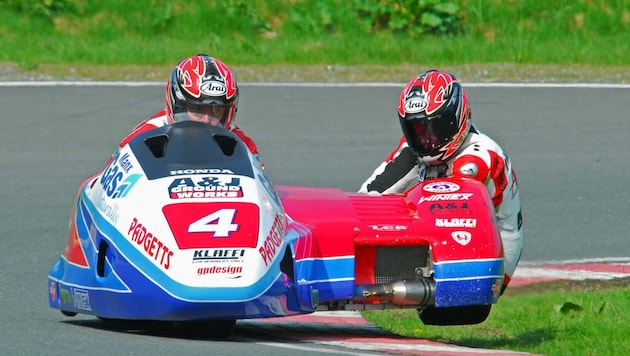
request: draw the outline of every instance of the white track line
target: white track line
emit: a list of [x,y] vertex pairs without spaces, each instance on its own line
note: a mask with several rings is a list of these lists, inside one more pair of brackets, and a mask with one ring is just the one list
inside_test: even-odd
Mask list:
[[[109,87],[141,87],[164,86],[166,82],[145,81],[47,81],[37,81],[0,81],[0,87],[50,87],[67,86],[90,87],[108,86]],[[480,82],[463,83],[466,87],[505,88],[582,88],[615,89],[630,89],[630,83],[513,83],[507,82],[503,83],[495,82],[490,83]],[[376,87],[380,88],[387,87],[400,88],[404,87],[405,83],[389,82],[350,82],[344,83],[330,82],[241,82],[238,86],[249,87]]]

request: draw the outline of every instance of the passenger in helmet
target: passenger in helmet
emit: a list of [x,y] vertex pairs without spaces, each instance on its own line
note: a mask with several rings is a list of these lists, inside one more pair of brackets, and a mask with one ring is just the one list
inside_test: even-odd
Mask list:
[[495,141],[478,130],[471,122],[471,114],[467,96],[460,82],[451,74],[436,70],[430,70],[415,77],[405,85],[399,98],[397,115],[403,134],[398,145],[362,185],[359,192],[374,194],[389,194],[402,193],[420,181],[443,177],[459,176],[475,179],[485,184],[492,199],[499,229],[503,244],[505,259],[505,288],[513,275],[521,255],[523,239],[521,206],[516,174],[507,155]]
[[453,76],[447,73],[436,71],[430,71],[422,74],[410,81],[404,89],[399,99],[398,112],[398,118],[405,138],[409,146],[417,155],[422,162],[431,165],[438,165],[448,160],[462,144],[470,129],[470,113],[466,94],[461,85]]
[[173,70],[166,85],[165,108],[156,114],[137,125],[127,137],[120,144],[121,148],[139,134],[155,128],[186,120],[201,122],[216,126],[221,126],[237,135],[247,146],[254,156],[258,157],[258,149],[253,140],[234,124],[234,119],[237,111],[239,92],[237,83],[230,69],[219,59],[203,54],[198,54],[180,61]]

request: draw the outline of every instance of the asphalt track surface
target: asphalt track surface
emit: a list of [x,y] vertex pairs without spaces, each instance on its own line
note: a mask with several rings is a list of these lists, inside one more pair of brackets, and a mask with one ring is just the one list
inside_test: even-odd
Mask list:
[[[373,354],[371,350],[348,349],[341,343],[278,342],[277,335],[291,332],[291,328],[261,332],[254,322],[238,325],[234,338],[223,342],[121,331],[105,327],[91,316],[68,318],[48,307],[46,281],[48,271],[64,248],[70,212],[79,182],[88,175],[101,169],[115,146],[135,124],[163,107],[164,88],[160,85],[120,86],[4,86],[0,86],[1,147],[0,162],[1,191],[0,210],[0,345],[1,354],[173,354],[270,355]],[[629,162],[627,155],[630,132],[626,107],[630,92],[629,87],[490,87],[472,84],[467,88],[475,124],[503,145],[515,166],[521,190],[526,240],[522,260],[524,266],[562,261],[625,261],[629,255],[627,210]],[[271,86],[243,84],[237,122],[256,142],[274,184],[333,187],[354,191],[394,146],[401,132],[394,115],[401,85],[339,86]],[[366,327],[371,340],[383,335],[366,325],[345,328],[328,328],[328,337],[357,338]]]

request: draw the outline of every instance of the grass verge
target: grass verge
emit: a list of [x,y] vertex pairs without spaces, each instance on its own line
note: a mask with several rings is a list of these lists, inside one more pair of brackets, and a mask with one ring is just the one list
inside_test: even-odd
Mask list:
[[[169,73],[178,60],[196,53],[207,53],[220,58],[234,69],[238,80],[244,82],[272,81],[279,82],[315,81],[320,82],[406,82],[415,74],[434,68],[450,71],[465,82],[573,82],[630,83],[630,42],[626,39],[630,26],[630,2],[615,0],[542,2],[538,0],[434,0],[430,1],[330,0],[313,1],[287,0],[254,2],[238,0],[211,2],[201,0],[156,2],[152,0],[92,2],[73,0],[13,0],[0,5],[0,80],[149,80],[166,81]],[[415,31],[426,24],[423,11],[439,16],[438,6],[455,9],[442,22],[460,30],[443,35]],[[412,13],[420,2],[428,6],[419,13]]]
[[493,308],[487,320],[481,324],[462,326],[426,326],[420,321],[414,309],[363,312],[364,318],[384,329],[406,337],[419,338],[468,347],[518,351],[549,355],[623,355],[630,354],[630,341],[627,336],[630,329],[627,318],[630,313],[630,278],[607,281],[567,281],[543,283],[524,287],[507,289],[505,294]]

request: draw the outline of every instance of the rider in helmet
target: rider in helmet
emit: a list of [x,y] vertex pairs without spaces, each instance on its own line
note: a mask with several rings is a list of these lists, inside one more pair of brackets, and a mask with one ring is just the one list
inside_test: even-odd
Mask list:
[[492,199],[499,229],[503,244],[505,259],[505,288],[513,275],[521,255],[523,240],[521,206],[516,176],[507,155],[495,141],[478,130],[471,122],[471,114],[466,93],[458,80],[451,74],[435,70],[430,70],[415,77],[405,86],[400,95],[398,106],[398,117],[403,134],[396,148],[362,185],[359,192],[374,194],[389,194],[402,193],[420,181],[437,178],[455,176],[473,178],[485,184]]
[[221,126],[235,133],[248,147],[251,152],[257,157],[258,153],[257,147],[252,139],[247,136],[233,122],[237,111],[239,92],[237,83],[231,71],[222,61],[204,54],[200,54],[181,60],[173,70],[166,86],[165,109],[137,125],[127,137],[120,144],[121,148],[137,135],[148,130],[181,121],[191,120],[205,123],[215,126]]

